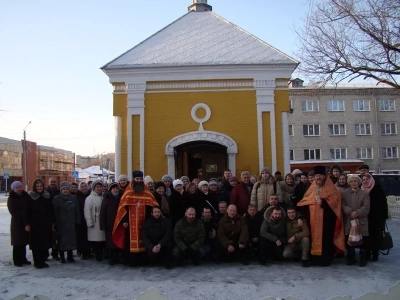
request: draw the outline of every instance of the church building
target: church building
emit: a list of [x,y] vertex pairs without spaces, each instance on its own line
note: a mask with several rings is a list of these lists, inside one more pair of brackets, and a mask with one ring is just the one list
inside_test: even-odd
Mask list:
[[132,171],[137,169],[159,181],[164,173],[176,178],[185,175],[206,180],[223,175],[224,169],[230,169],[237,177],[244,170],[257,175],[263,167],[267,167],[273,172],[279,170],[283,173],[290,172],[288,114],[290,109],[288,84],[292,74],[299,62],[213,12],[206,0],[193,0],[186,14],[102,67],[103,72],[108,76],[113,88],[113,115],[115,119],[115,175],[124,174],[132,175]]

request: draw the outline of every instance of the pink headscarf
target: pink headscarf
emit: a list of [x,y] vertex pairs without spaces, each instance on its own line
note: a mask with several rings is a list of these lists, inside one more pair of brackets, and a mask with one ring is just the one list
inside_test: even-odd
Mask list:
[[[361,188],[361,189],[367,191],[369,193],[373,188],[375,184],[375,181],[373,177],[371,176],[373,175],[368,174],[370,178],[369,184],[367,185],[366,186],[363,182]],[[363,178],[365,176],[364,174]]]

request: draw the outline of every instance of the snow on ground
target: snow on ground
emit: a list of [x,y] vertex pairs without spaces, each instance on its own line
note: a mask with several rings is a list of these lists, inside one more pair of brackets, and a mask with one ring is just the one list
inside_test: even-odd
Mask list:
[[[0,299],[10,299],[20,294],[35,295],[45,295],[55,300],[64,299],[110,299],[121,298],[134,299],[151,286],[168,295],[170,299],[259,299],[269,296],[280,298],[294,296],[300,299],[326,299],[336,296],[350,296],[354,298],[369,292],[386,293],[390,287],[400,280],[400,220],[389,221],[389,227],[394,239],[395,247],[387,257],[380,256],[379,263],[369,263],[364,269],[357,266],[346,266],[343,259],[338,259],[330,268],[314,267],[304,269],[297,263],[286,263],[282,265],[259,266],[254,262],[248,266],[243,266],[237,263],[216,265],[212,263],[204,263],[199,267],[187,266],[170,270],[159,267],[131,268],[120,265],[109,267],[106,261],[99,263],[92,260],[64,264],[50,260],[50,269],[37,270],[33,266],[13,267],[9,234],[9,226],[10,218],[6,205],[6,198],[0,195]],[[30,251],[27,259],[32,260]]]

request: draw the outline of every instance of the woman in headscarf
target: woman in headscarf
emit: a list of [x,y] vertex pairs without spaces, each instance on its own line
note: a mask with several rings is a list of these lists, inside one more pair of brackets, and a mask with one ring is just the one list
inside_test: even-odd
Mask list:
[[29,233],[29,245],[32,252],[35,268],[41,269],[50,266],[45,261],[48,255],[48,249],[52,247],[52,227],[54,224],[54,217],[50,195],[44,188],[44,181],[41,179],[36,179],[33,183],[32,190],[28,193],[30,197],[25,201],[24,210],[23,208],[25,230]]
[[350,189],[350,187],[347,181],[347,175],[345,173],[341,173],[343,174],[340,174],[335,185],[338,191],[341,192],[347,189]]
[[173,189],[172,185],[173,181],[173,178],[169,175],[164,175],[163,177],[162,175],[162,180],[160,180],[164,183],[165,187],[165,193],[168,198],[171,194]]
[[29,196],[27,192],[22,189],[22,183],[19,181],[14,181],[11,185],[11,190],[8,198],[7,205],[9,211],[11,215],[11,223],[10,227],[11,235],[11,244],[13,247],[13,260],[14,266],[18,267],[22,267],[24,265],[29,265],[32,263],[27,260],[26,255],[26,246],[28,243],[28,239],[29,235],[25,230],[24,220],[23,215],[24,203],[29,200]]
[[370,197],[370,208],[368,216],[369,243],[367,250],[367,259],[370,259],[372,261],[377,261],[379,253],[379,238],[380,232],[385,230],[385,223],[388,218],[388,210],[387,199],[385,194],[381,186],[375,182],[374,178],[368,173],[362,176],[362,184],[361,189],[368,192]]
[[73,256],[73,252],[77,247],[77,240],[76,231],[81,220],[79,205],[76,197],[70,194],[70,184],[65,181],[60,184],[60,194],[53,199],[53,208],[59,240],[58,244],[60,252],[60,262],[65,264],[65,250],[67,253],[67,262],[75,262]]
[[295,181],[294,177],[291,173],[287,173],[289,174],[286,174],[284,181],[280,182],[279,184],[281,189],[282,197],[283,201],[287,207],[292,206],[292,197],[294,196],[295,192]]
[[86,182],[80,182],[78,190],[76,196],[79,206],[81,223],[78,227],[77,237],[78,235],[77,244],[78,248],[77,249],[78,255],[80,255],[82,260],[85,260],[92,257],[90,253],[90,245],[88,241],[87,232],[87,226],[84,214],[84,208],[86,199],[90,194],[90,190]]
[[169,202],[165,194],[165,187],[164,182],[160,181],[155,183],[154,187],[154,191],[152,193],[158,204],[164,217],[169,218],[170,218],[170,207]]
[[119,261],[119,248],[114,244],[112,240],[112,236],[113,228],[120,200],[122,196],[119,191],[118,183],[114,182],[109,185],[108,191],[104,194],[100,212],[100,229],[105,231],[106,247],[109,253],[109,265],[113,265]]

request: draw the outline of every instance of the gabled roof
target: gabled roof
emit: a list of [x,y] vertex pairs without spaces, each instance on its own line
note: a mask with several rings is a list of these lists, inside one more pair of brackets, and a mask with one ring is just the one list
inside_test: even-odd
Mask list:
[[142,67],[206,65],[242,65],[265,64],[298,64],[297,61],[239,27],[210,11],[198,12],[191,11],[156,33],[101,68],[104,69],[112,69]]

